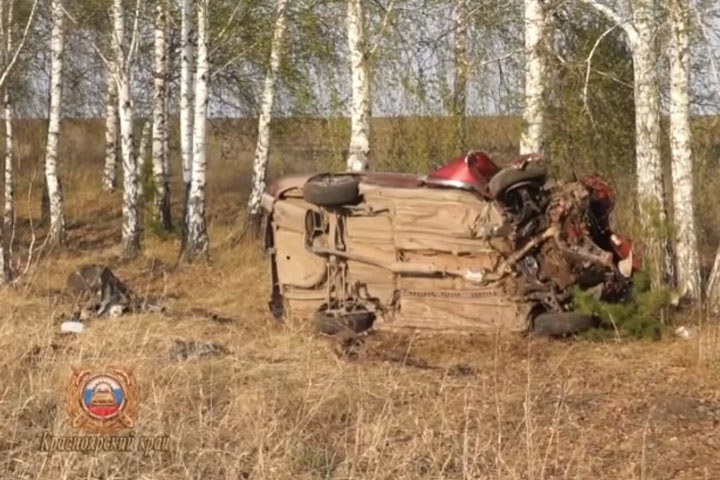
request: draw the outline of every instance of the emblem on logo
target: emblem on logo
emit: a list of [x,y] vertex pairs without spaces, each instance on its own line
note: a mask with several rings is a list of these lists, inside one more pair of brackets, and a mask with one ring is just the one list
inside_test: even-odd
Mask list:
[[137,388],[131,371],[112,367],[101,371],[91,370],[74,370],[66,392],[66,405],[73,427],[93,433],[112,433],[125,429],[133,427],[138,408],[137,399]]

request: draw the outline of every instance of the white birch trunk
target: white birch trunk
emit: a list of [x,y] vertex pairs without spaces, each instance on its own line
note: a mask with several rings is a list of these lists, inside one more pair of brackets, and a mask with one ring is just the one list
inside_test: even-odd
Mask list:
[[183,187],[183,241],[186,241],[187,233],[187,213],[190,190],[193,152],[193,119],[194,115],[193,108],[193,58],[194,54],[193,43],[193,0],[181,0],[181,64],[180,87],[180,135]]
[[452,107],[452,111],[455,121],[455,145],[457,150],[464,153],[467,147],[466,142],[466,114],[468,71],[467,44],[468,17],[467,0],[455,0],[454,13],[455,30],[454,47],[454,87]]
[[677,267],[677,285],[680,295],[695,300],[701,299],[700,270],[695,215],[693,201],[693,163],[691,147],[689,85],[690,76],[688,0],[671,0],[670,5],[671,28],[670,49],[670,133],[671,137],[674,219]]
[[269,157],[270,127],[277,75],[280,66],[283,40],[286,24],[286,11],[287,0],[278,0],[275,24],[270,56],[270,65],[265,77],[264,87],[261,100],[261,110],[258,125],[258,134],[253,166],[252,188],[248,203],[248,212],[251,222],[261,214],[261,196],[266,186],[266,176]]
[[167,139],[167,102],[166,98],[167,84],[166,12],[164,2],[158,2],[155,8],[154,45],[154,98],[152,128],[152,167],[154,183],[154,202],[153,209],[155,223],[165,229],[171,228],[170,217],[170,210],[168,180],[168,173],[166,169],[167,159],[166,145]]
[[0,225],[0,286],[7,284],[11,281],[9,258],[9,239],[13,227],[14,213],[13,194],[12,153],[13,149],[12,140],[12,111],[10,103],[8,90],[6,87],[4,91],[6,138],[6,153],[4,159],[4,185],[5,199],[4,218]]
[[136,164],[138,179],[141,181],[145,167],[145,163],[147,159],[149,151],[152,145],[153,124],[151,119],[142,120],[142,126],[139,145],[136,151]]
[[113,61],[109,60],[111,64],[108,68],[106,74],[106,105],[105,128],[105,157],[103,177],[103,190],[106,192],[114,192],[116,185],[118,140],[118,111],[117,84],[114,78],[115,67],[112,65]]
[[[13,121],[14,114],[9,88],[6,84],[3,89],[4,120],[5,122],[5,151],[4,174],[4,215],[3,221],[6,232],[10,235],[14,227],[15,214],[14,191],[14,144]],[[8,21],[5,33],[6,37],[3,67],[7,69],[13,50],[13,33],[12,29],[13,19],[13,2],[10,2],[7,15]],[[6,248],[11,249],[11,245],[9,243]]]
[[348,36],[348,43],[351,65],[351,87],[352,91],[351,106],[351,131],[347,163],[347,169],[351,171],[358,171],[367,170],[369,166],[371,101],[369,65],[364,21],[363,0],[348,0],[347,20]]
[[[3,89],[3,98],[5,106],[5,159],[4,166],[5,171],[4,186],[6,203],[5,204],[7,210],[7,203],[8,181],[7,174],[8,163],[12,169],[12,115],[7,112],[10,105],[8,89],[7,87]],[[7,252],[8,246],[8,240],[4,233],[10,232],[7,211],[1,223],[0,221],[0,286],[4,285],[10,282],[10,271],[9,256]],[[1,46],[0,52],[2,55],[2,68],[4,69],[8,61],[7,59],[10,54],[11,36],[10,29],[11,21],[8,21],[8,30],[7,34],[8,40],[5,44]],[[4,19],[3,16],[3,5],[0,3],[0,34],[6,35],[3,28]],[[12,174],[9,180],[12,187]],[[8,18],[12,19],[12,15],[8,13]]]
[[[13,171],[13,137],[12,122],[13,118],[9,92],[7,85],[3,90],[4,111],[6,150],[4,160],[4,217],[0,225],[0,286],[9,283],[11,279],[10,258],[9,251],[10,247],[9,240],[13,228],[14,214]],[[7,36],[7,41],[4,46],[3,57],[3,69],[8,63],[8,59],[12,50],[12,34],[11,30],[12,18],[12,3],[8,15],[8,21],[7,32],[1,32]],[[0,25],[4,20],[0,6]]]
[[[166,187],[166,194],[168,205],[168,209],[170,209],[170,184],[169,184],[172,174],[170,159],[169,130],[170,121],[169,114],[169,104],[170,82],[166,80],[165,85],[165,104],[164,108],[165,114],[165,127],[162,132],[163,150],[163,157],[165,177],[168,181],[168,185]],[[169,57],[170,53],[170,49],[168,49],[166,53],[166,69],[170,62]],[[171,222],[170,210],[168,210],[168,221]]]
[[15,213],[14,200],[14,145],[13,122],[13,109],[9,92],[7,86],[4,90],[4,110],[5,132],[4,192],[4,224],[6,231],[10,232],[14,226],[14,217]]
[[206,225],[206,200],[205,196],[206,174],[206,118],[207,114],[209,69],[207,54],[207,22],[208,0],[197,0],[197,63],[195,83],[195,97],[193,143],[193,151],[190,192],[188,204],[186,256],[192,258],[208,252],[209,248],[209,242]]
[[525,0],[524,20],[525,56],[525,103],[523,113],[523,129],[520,142],[520,154],[539,153],[542,149],[543,142],[545,75],[545,63],[542,50],[542,43],[545,30],[545,13],[543,9],[542,0]]
[[648,260],[654,287],[664,282],[672,285],[674,277],[674,261],[669,240],[663,232],[667,217],[660,149],[660,113],[658,91],[658,76],[657,72],[658,56],[655,45],[656,21],[654,0],[631,0],[633,14],[631,22],[604,4],[594,0],[581,0],[601,13],[624,30],[633,59],[635,116],[637,192],[641,225],[645,233],[646,253],[645,258]]
[[633,49],[634,73],[634,90],[636,125],[636,165],[640,219],[646,233],[647,255],[653,275],[653,281],[656,286],[664,282],[672,284],[674,276],[674,267],[668,238],[662,232],[667,221],[667,215],[660,147],[660,116],[658,82],[658,55],[655,45],[655,14],[653,0],[635,0],[633,4],[634,8],[634,24],[637,31],[637,43]]
[[123,50],[125,31],[125,21],[122,0],[113,0],[112,16],[113,20],[113,44],[115,56],[115,78],[118,88],[118,102],[120,125],[121,149],[123,173],[123,220],[121,250],[121,255],[126,258],[131,258],[137,255],[140,245],[140,227],[138,215],[138,187],[137,166],[133,136],[133,107],[130,92],[130,68],[127,56]]
[[0,222],[0,286],[9,283],[11,279],[9,259],[9,251],[10,247],[9,240],[13,226],[14,221],[13,164],[12,108],[11,107],[7,86],[4,90],[5,117],[6,135],[6,151],[4,161],[4,196],[5,200],[4,205],[4,217],[3,222]]
[[63,83],[62,73],[63,67],[64,35],[63,27],[64,19],[64,14],[61,0],[52,0],[51,60],[50,101],[47,144],[45,162],[45,169],[50,211],[50,229],[48,233],[48,237],[51,244],[63,244],[65,240],[65,225],[64,202],[57,169]]

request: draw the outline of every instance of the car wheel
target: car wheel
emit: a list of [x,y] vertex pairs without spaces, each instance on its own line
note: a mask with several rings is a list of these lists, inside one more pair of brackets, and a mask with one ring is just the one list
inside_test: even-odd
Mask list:
[[544,181],[547,175],[547,171],[543,166],[531,165],[521,170],[514,168],[505,168],[492,177],[488,183],[488,189],[493,199],[496,198],[511,186],[520,182],[531,181]]
[[303,197],[308,202],[318,206],[330,207],[356,203],[359,198],[359,177],[354,175],[340,174],[323,174],[309,179],[305,184],[303,188]]
[[316,330],[321,333],[332,335],[342,332],[360,333],[369,329],[372,327],[375,317],[373,313],[363,310],[342,314],[334,314],[325,310],[320,310],[314,314],[314,322]]
[[560,336],[575,333],[592,328],[597,327],[599,324],[597,317],[576,312],[564,312],[560,313],[544,313],[537,315],[534,319],[532,328],[535,335],[544,336]]

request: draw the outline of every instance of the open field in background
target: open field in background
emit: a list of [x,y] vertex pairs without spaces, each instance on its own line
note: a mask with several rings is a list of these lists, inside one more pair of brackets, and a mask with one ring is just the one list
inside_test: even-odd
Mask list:
[[[216,122],[216,132],[234,132],[212,137],[208,191],[212,263],[177,266],[179,241],[174,234],[160,238],[146,227],[142,257],[128,263],[116,260],[120,238],[120,192],[107,196],[99,192],[104,139],[101,122],[69,122],[64,126],[61,174],[66,192],[69,246],[61,250],[41,249],[16,287],[0,292],[0,479],[348,479],[484,478],[493,479],[605,478],[610,479],[720,479],[720,329],[711,325],[701,325],[699,337],[686,341],[668,338],[658,342],[625,342],[551,341],[522,337],[434,336],[375,334],[347,358],[337,345],[313,334],[306,324],[279,325],[267,312],[268,280],[260,245],[253,240],[234,245],[226,240],[234,230],[247,193],[253,142],[251,123],[233,126]],[[140,406],[136,436],[171,435],[173,450],[165,453],[37,453],[39,434],[75,435],[64,410],[63,398],[71,367],[112,364],[134,368],[139,382]],[[137,292],[162,296],[172,315],[148,314],[96,320],[78,337],[61,336],[58,326],[72,308],[63,292],[66,277],[79,263],[105,262]],[[301,130],[281,121],[273,156],[273,175],[319,166],[344,149],[343,125],[339,121],[335,138],[321,122]],[[15,241],[16,257],[23,271],[31,217],[38,224],[44,135],[37,125],[19,126],[21,166],[17,186],[18,229]],[[229,351],[228,355],[175,363],[168,356],[175,339],[220,341]],[[486,137],[495,139],[488,150],[511,154],[519,122],[508,120],[486,123]],[[451,137],[441,122],[429,118],[424,128],[436,140]],[[179,174],[175,171],[173,214],[179,216]],[[200,313],[201,308],[233,320],[222,324]],[[41,245],[45,227],[38,227],[36,245]],[[434,154],[418,158],[420,170]],[[447,157],[444,147],[434,147],[440,159]]]
[[[395,118],[375,118],[372,123],[374,168],[410,171],[424,171],[454,155],[452,121],[442,117],[399,117]],[[315,168],[342,167],[349,137],[349,122],[343,118],[317,119],[298,119],[280,118],[273,121],[271,176]],[[236,187],[241,191],[250,183],[241,176],[251,170],[249,163],[254,152],[257,121],[249,119],[210,119],[208,160],[210,174],[216,173],[224,177],[229,167],[241,180]],[[104,154],[104,121],[100,119],[73,120],[65,119],[62,125],[62,137],[60,149],[61,173],[66,178],[75,174],[78,166],[88,166],[86,171],[96,183],[94,168],[100,168]],[[515,153],[520,130],[520,119],[515,117],[468,118],[468,138],[478,139],[473,148],[482,149],[507,160]],[[46,133],[46,120],[19,120],[15,128],[22,171],[29,174],[37,169],[37,178],[41,179]],[[177,119],[173,119],[171,129],[171,154],[175,161],[173,165],[179,168],[179,144]],[[136,137],[140,136],[140,122],[136,122]]]
[[[424,173],[458,154],[453,141],[453,121],[446,117],[389,117],[372,119],[372,168],[380,170],[412,171]],[[270,178],[289,173],[319,169],[343,169],[349,135],[348,119],[277,118],[272,123]],[[720,210],[715,208],[720,187],[720,116],[699,116],[693,120],[693,151],[696,162],[696,195],[700,242],[703,264],[711,264],[720,236]],[[210,119],[208,157],[211,188],[230,189],[238,194],[238,208],[249,191],[250,167],[255,145],[256,121],[251,119]],[[619,164],[612,144],[602,145],[601,149],[585,152],[579,139],[569,138],[561,156],[548,155],[547,161],[558,175],[598,173],[611,182],[615,190],[617,205],[615,216],[616,230],[635,234],[634,191],[634,167],[629,159],[621,159]],[[73,120],[65,119],[60,148],[61,174],[67,183],[75,176],[83,177],[82,185],[100,183],[99,170],[104,153],[104,128],[102,119]],[[520,117],[504,116],[467,118],[467,136],[469,148],[486,151],[500,164],[506,163],[516,154],[521,125]],[[21,188],[34,178],[33,188],[37,191],[42,184],[46,124],[45,120],[20,120],[16,126],[21,177],[18,182]],[[666,193],[669,199],[673,193],[670,173],[667,122],[663,122],[662,146],[666,175]],[[177,119],[171,121],[171,154],[177,182],[179,178],[179,145]],[[141,128],[139,120],[136,127],[138,142]]]

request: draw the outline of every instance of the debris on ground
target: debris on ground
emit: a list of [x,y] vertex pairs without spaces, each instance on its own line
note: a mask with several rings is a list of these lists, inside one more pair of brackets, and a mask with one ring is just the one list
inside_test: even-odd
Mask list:
[[71,321],[66,321],[61,324],[61,332],[64,333],[76,333],[76,334],[84,332],[85,324],[80,321],[69,320]]
[[68,293],[74,297],[75,305],[77,307],[99,299],[100,301],[94,305],[95,315],[100,316],[106,313],[111,306],[115,305],[130,304],[132,292],[106,265],[86,264],[80,266],[67,277],[66,288]]
[[170,352],[170,359],[174,361],[184,361],[194,357],[215,356],[228,353],[227,349],[219,343],[214,341],[203,342],[175,340],[175,344]]
[[235,322],[234,318],[224,316],[195,306],[188,311],[168,311],[157,297],[135,294],[129,286],[115,275],[108,266],[96,264],[85,264],[78,267],[68,276],[66,284],[66,293],[73,299],[73,306],[72,313],[61,326],[61,332],[80,333],[89,320],[104,316],[116,318],[126,314],[139,313],[161,313],[168,317],[180,319],[184,318],[189,314],[195,316],[204,317],[220,324],[226,324]]
[[91,318],[107,315],[111,317],[118,317],[126,313],[145,312],[161,312],[165,309],[155,298],[138,296],[105,265],[91,264],[85,264],[76,268],[68,277],[66,284],[66,292],[72,296],[74,304],[72,317],[69,321],[86,321]]
[[689,340],[697,337],[697,333],[698,333],[696,329],[692,327],[680,326],[675,330],[674,335],[682,339]]

